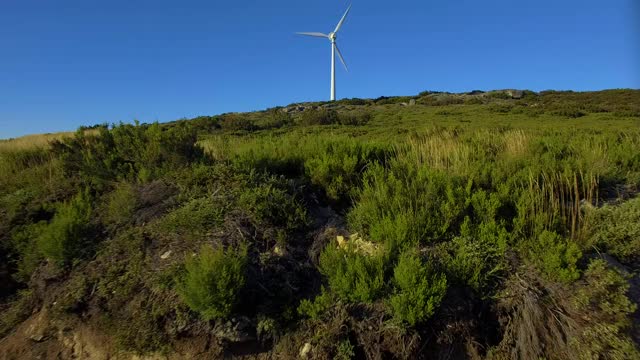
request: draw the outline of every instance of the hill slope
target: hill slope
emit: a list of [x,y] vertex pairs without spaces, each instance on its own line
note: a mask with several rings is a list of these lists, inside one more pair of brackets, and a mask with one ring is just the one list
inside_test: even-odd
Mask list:
[[499,359],[638,358],[639,331],[640,199],[635,197],[640,185],[640,90],[608,90],[590,93],[497,91],[456,94],[426,92],[416,96],[299,104],[252,113],[223,114],[161,124],[101,127],[34,146],[8,141],[0,142],[0,353],[2,358],[133,358],[136,353],[149,358],[214,358],[226,356],[253,358],[475,358]]

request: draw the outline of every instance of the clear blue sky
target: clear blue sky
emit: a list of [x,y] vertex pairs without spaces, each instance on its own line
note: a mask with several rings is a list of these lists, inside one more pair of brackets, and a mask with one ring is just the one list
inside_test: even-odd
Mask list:
[[[293,35],[297,31],[331,31],[348,5],[346,0],[197,1],[133,0],[0,0],[0,139],[30,133],[72,130],[83,124],[139,120],[145,122],[159,121],[236,111],[248,111],[308,100],[326,100],[329,95],[330,46],[328,41]],[[640,87],[640,0],[539,0],[533,1],[473,0],[411,1],[353,0],[353,8],[340,34],[339,43],[351,72],[338,68],[338,97],[370,97],[415,94],[423,90],[460,91],[507,88],[589,90]]]

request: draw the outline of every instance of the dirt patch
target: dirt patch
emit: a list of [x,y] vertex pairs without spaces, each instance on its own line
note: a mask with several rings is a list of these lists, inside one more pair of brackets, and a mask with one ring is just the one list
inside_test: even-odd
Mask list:
[[172,353],[168,355],[157,353],[139,355],[129,352],[118,350],[114,343],[113,339],[91,326],[79,321],[70,320],[70,324],[50,319],[46,310],[42,310],[32,316],[16,328],[13,333],[0,340],[0,360],[37,359],[83,359],[106,360],[165,360],[218,358],[222,356],[222,347],[218,341],[209,336],[194,337],[178,341],[172,344]]

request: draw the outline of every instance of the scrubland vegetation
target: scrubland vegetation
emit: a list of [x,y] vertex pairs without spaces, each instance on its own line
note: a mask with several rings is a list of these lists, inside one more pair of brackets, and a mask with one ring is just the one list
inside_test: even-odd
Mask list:
[[[58,335],[84,325],[104,335],[119,354],[161,354],[177,358],[237,357],[347,359],[351,358],[590,359],[639,359],[640,324],[637,309],[640,291],[640,137],[640,90],[610,90],[590,93],[525,91],[517,100],[505,92],[457,94],[425,92],[413,97],[343,100],[333,103],[300,104],[253,113],[207,116],[164,124],[124,124],[103,126],[31,144],[18,140],[0,141],[0,334],[5,353],[16,352],[20,324],[46,312],[46,334],[29,350],[34,357],[43,342],[62,342]],[[58,357],[73,354],[59,349]]]

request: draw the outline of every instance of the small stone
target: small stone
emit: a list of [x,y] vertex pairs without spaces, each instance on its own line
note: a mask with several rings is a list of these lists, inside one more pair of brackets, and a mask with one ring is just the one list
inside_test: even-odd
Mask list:
[[343,247],[347,244],[346,243],[344,236],[339,235],[336,237],[338,244],[338,246],[342,248]]
[[169,250],[167,251],[160,256],[161,259],[165,260],[169,258],[172,252],[173,251]]
[[309,355],[312,349],[312,347],[310,343],[305,343],[300,352],[300,357],[303,358],[307,358]]

